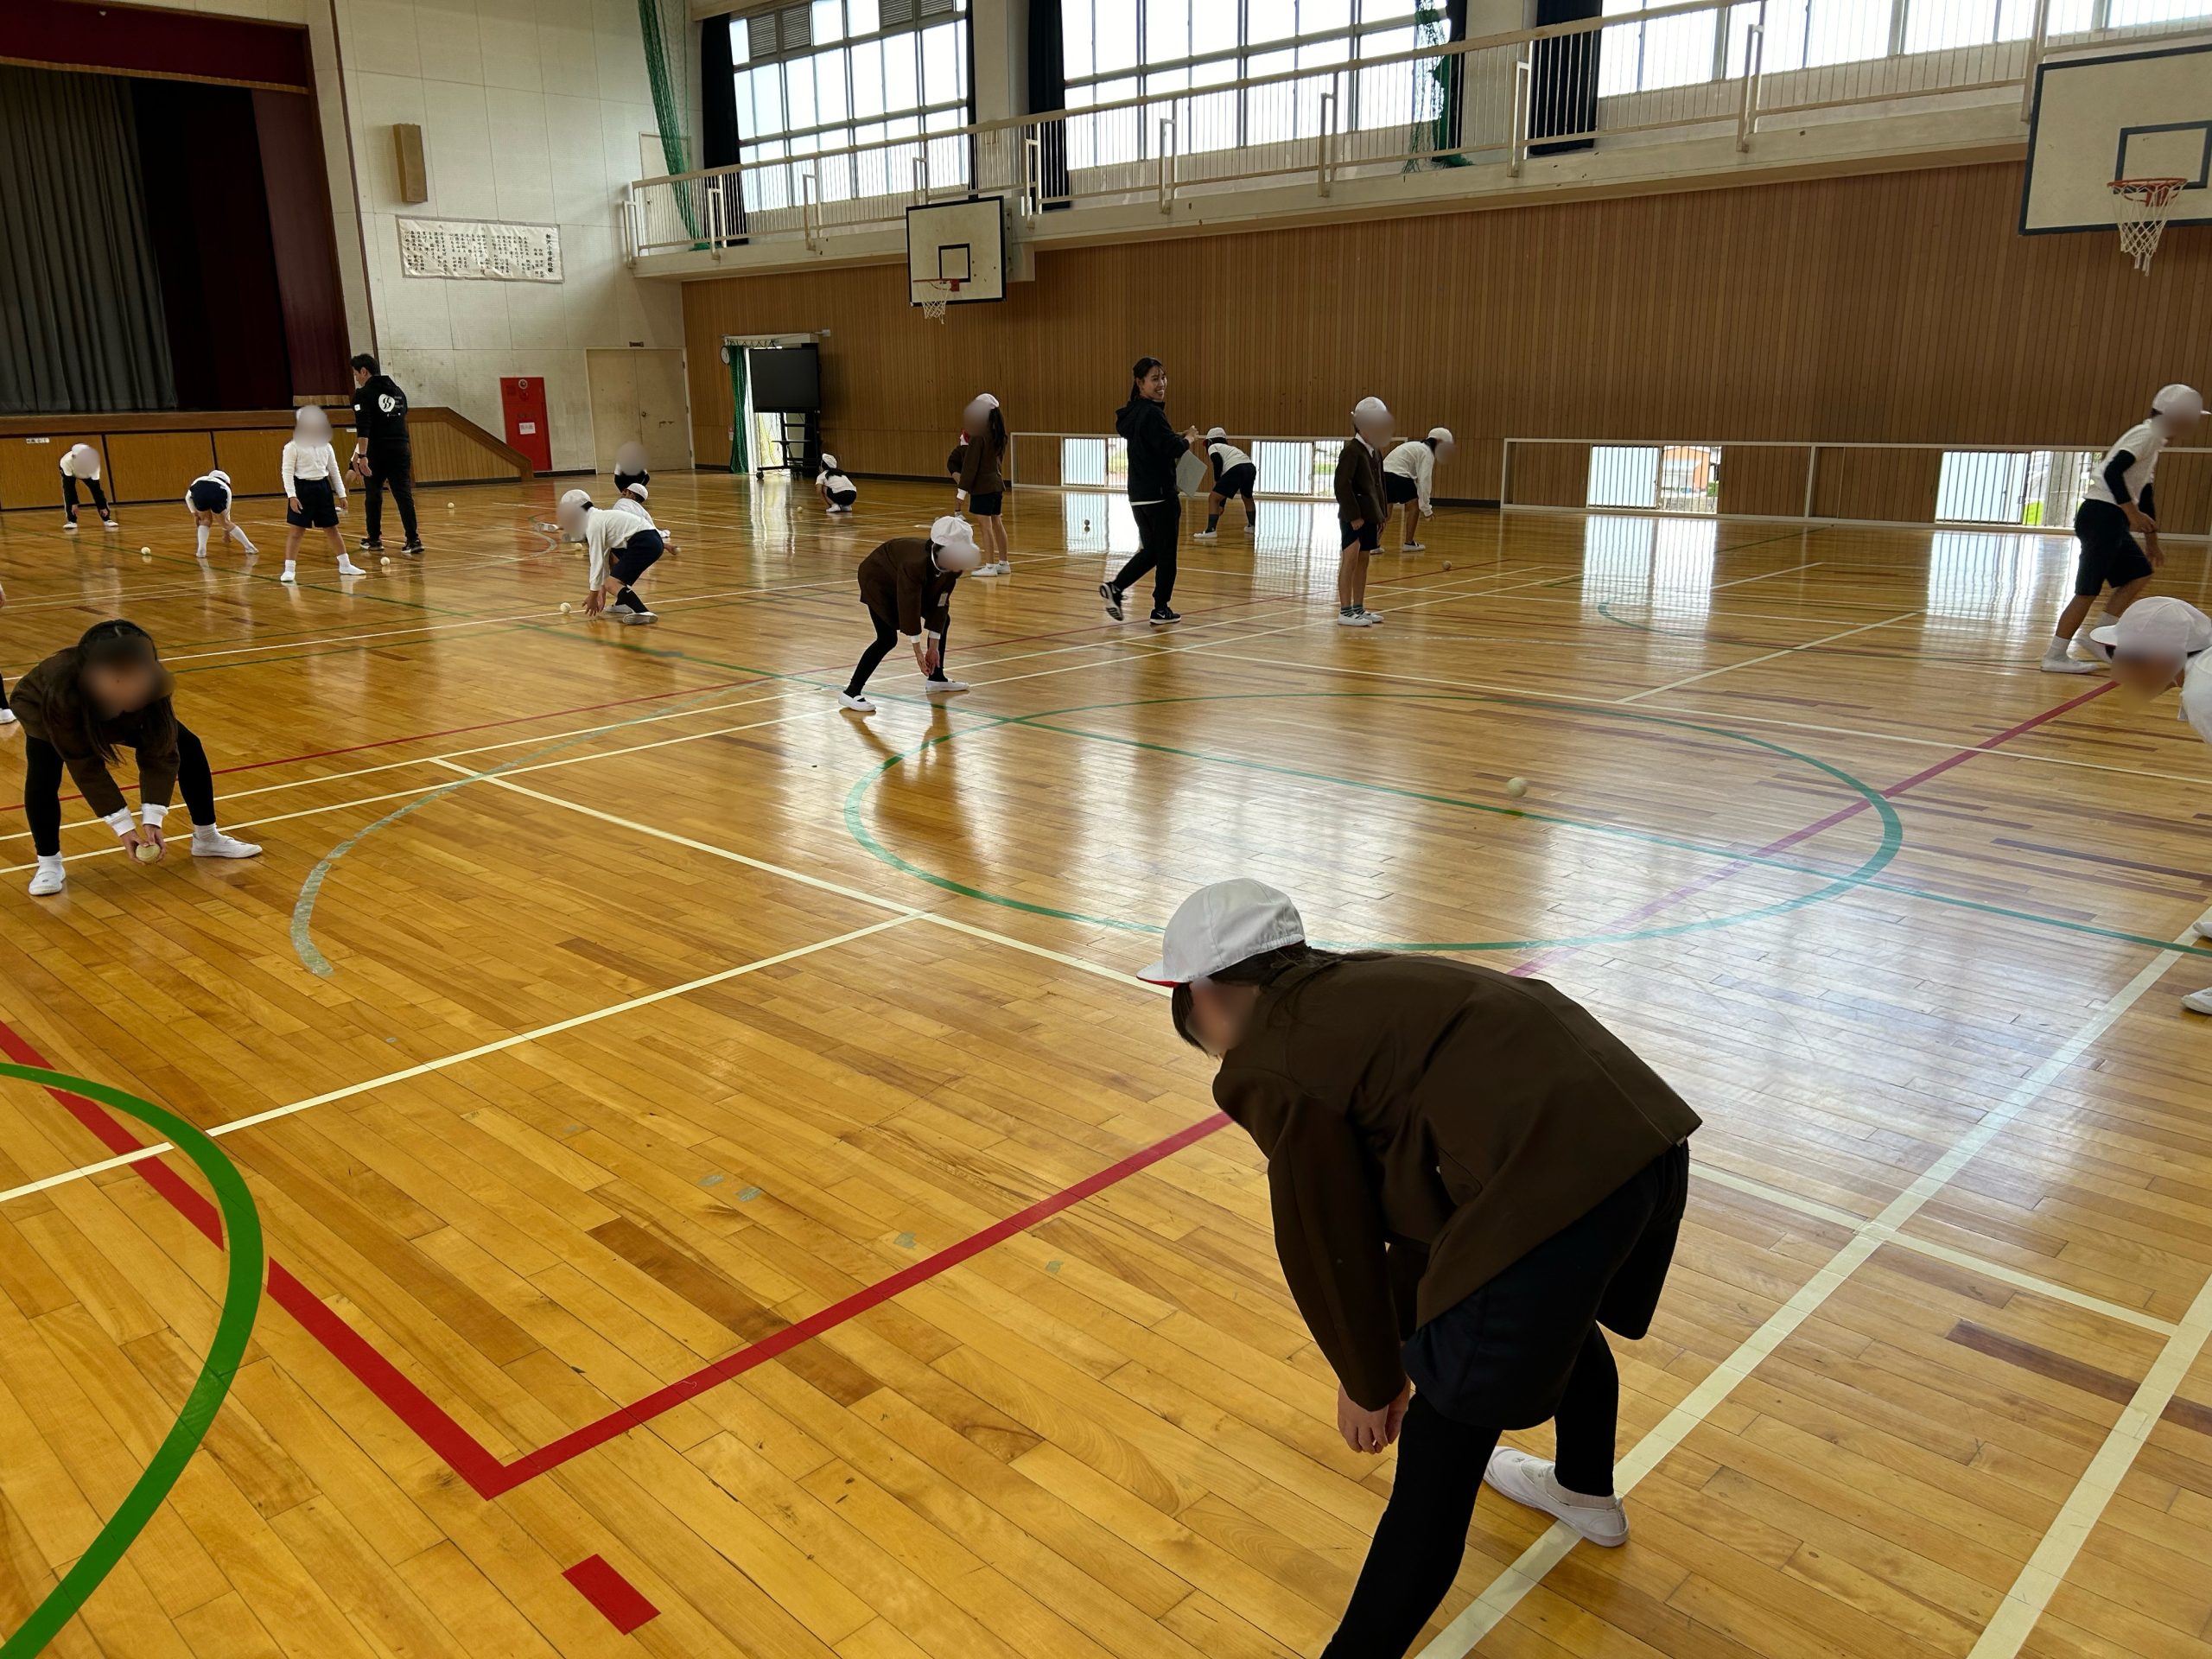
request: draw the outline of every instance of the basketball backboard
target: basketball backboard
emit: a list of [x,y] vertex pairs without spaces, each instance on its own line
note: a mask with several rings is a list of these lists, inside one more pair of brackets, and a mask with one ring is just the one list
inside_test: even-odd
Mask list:
[[2151,176],[2181,177],[2185,186],[2171,206],[2170,224],[2212,224],[2212,43],[2047,60],[2038,69],[2019,229],[2024,234],[2113,230],[2116,211],[2108,184],[2114,179]]
[[[906,216],[911,303],[919,307],[937,299],[954,305],[1001,301],[1005,298],[1006,264],[1004,198],[988,197],[910,207]],[[958,283],[957,292],[949,292],[938,284]]]

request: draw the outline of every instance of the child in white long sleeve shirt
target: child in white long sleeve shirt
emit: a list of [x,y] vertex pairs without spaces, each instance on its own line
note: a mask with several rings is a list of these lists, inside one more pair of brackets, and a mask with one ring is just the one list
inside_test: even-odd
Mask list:
[[352,561],[336,524],[346,497],[344,474],[331,443],[332,429],[326,411],[311,404],[297,410],[294,439],[285,445],[280,466],[287,502],[287,540],[281,582],[295,584],[296,556],[307,529],[322,530],[336,558],[340,576],[359,576],[368,573]]
[[1393,508],[1402,505],[1405,507],[1402,553],[1425,550],[1416,536],[1421,522],[1434,515],[1431,499],[1434,463],[1449,457],[1455,446],[1452,433],[1446,428],[1436,427],[1425,438],[1408,441],[1394,448],[1382,463],[1386,503]]
[[223,528],[225,543],[236,539],[250,557],[257,554],[257,549],[232,519],[232,488],[228,474],[219,467],[193,480],[183,500],[196,524],[196,556],[205,559],[207,553],[210,530],[219,524]]
[[572,489],[560,499],[556,518],[565,538],[586,546],[589,566],[589,588],[584,605],[585,613],[625,625],[650,624],[658,620],[632,588],[662,555],[666,546],[644,502],[642,487],[633,486],[611,509],[597,509],[586,492]]

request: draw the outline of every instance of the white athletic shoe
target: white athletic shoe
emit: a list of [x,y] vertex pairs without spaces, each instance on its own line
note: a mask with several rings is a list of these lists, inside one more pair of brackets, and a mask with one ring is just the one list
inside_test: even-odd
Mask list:
[[2087,632],[2075,638],[2074,644],[2083,654],[2084,659],[2107,665],[2113,660],[2114,653],[2113,648],[2098,642]]
[[105,531],[112,533],[119,531],[119,522],[112,517],[102,518],[102,527]]
[[1586,1541],[1604,1548],[1617,1548],[1627,1541],[1628,1522],[1618,1497],[1597,1498],[1568,1492],[1558,1484],[1553,1464],[1503,1446],[1493,1452],[1484,1478],[1484,1483],[1510,1501],[1548,1515],[1565,1524]]
[[189,850],[194,857],[234,859],[245,859],[258,856],[263,849],[258,844],[248,842],[226,834],[217,826],[196,826],[193,829]]
[[62,528],[63,533],[73,535],[79,533],[79,524],[73,520],[66,520]]
[[1414,553],[1427,550],[1424,543],[1417,541],[1408,541],[1402,544],[1401,551],[1406,553]]
[[1361,613],[1366,620],[1369,626],[1378,625],[1383,619],[1384,613],[1363,607]]
[[925,678],[924,687],[925,694],[932,696],[947,695],[968,691],[971,686],[967,683],[948,678]]
[[[2199,1014],[2212,1015],[2212,986],[2182,998],[2182,1005],[2184,1009]],[[39,891],[35,881],[33,891]]]
[[1104,604],[1107,616],[1112,621],[1122,622],[1125,615],[1122,593],[1109,582],[1100,584],[1098,593]]
[[2199,918],[2193,925],[2193,930],[2198,938],[2212,942],[2212,912],[2209,912],[2203,917]]
[[2068,643],[2056,640],[2046,652],[2040,663],[2041,671],[2049,673],[2082,675],[2096,672],[2096,664],[2073,659],[2068,653]]
[[337,573],[342,576],[362,576],[370,574],[365,569],[354,563],[350,557],[341,556],[337,565]]
[[296,583],[297,579],[295,563],[289,561],[285,563],[279,579],[280,582],[289,584]]
[[1213,530],[1202,530],[1193,533],[1193,539],[1199,541],[1214,541],[1217,539],[1217,531]]
[[610,606],[603,613],[607,619],[624,626],[637,626],[658,622],[658,614],[648,610],[632,610],[626,607]]
[[0,727],[10,726],[18,723],[18,718],[11,709],[0,707]]
[[1365,627],[1373,626],[1374,620],[1371,614],[1362,611],[1340,609],[1336,619],[1338,626],[1344,627]]
[[864,696],[857,696],[840,690],[837,694],[837,700],[841,707],[848,710],[864,715],[871,715],[875,712],[875,705]]
[[67,874],[61,857],[56,855],[50,858],[42,856],[39,858],[36,869],[28,887],[29,894],[37,897],[49,896],[60,893],[66,886]]

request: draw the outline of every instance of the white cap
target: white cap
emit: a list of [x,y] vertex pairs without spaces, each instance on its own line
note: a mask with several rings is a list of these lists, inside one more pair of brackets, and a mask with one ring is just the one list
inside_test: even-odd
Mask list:
[[999,401],[995,395],[986,392],[978,394],[971,402],[971,406],[978,406],[987,409],[998,409],[1000,405]]
[[825,452],[821,458],[821,468],[825,472],[835,472],[837,468],[838,463],[836,455]]
[[1209,442],[1224,441],[1227,435],[1224,428],[1217,425],[1209,429],[1205,435]]
[[2154,400],[2153,410],[2156,414],[2178,425],[2192,423],[2202,417],[2205,411],[2204,398],[2201,393],[2190,386],[2177,383],[2162,388]]
[[957,515],[948,514],[938,518],[931,525],[930,538],[936,553],[937,563],[940,569],[961,574],[976,569],[980,562],[980,555],[969,524]]
[[573,488],[563,493],[559,499],[556,510],[564,511],[588,509],[593,505],[591,498],[588,492],[579,488]]
[[1439,444],[1454,442],[1453,435],[1448,428],[1439,426],[1430,429],[1427,437],[1432,442]]
[[631,498],[640,502],[646,500],[648,496],[647,486],[641,483],[633,483],[625,486],[623,493]]
[[571,489],[563,494],[556,504],[556,524],[572,539],[582,539],[583,517],[594,505],[588,493],[580,489]]
[[1291,899],[1281,892],[1250,878],[1235,878],[1203,887],[1182,902],[1166,929],[1161,957],[1140,972],[1139,977],[1154,984],[1177,985],[1201,979],[1249,957],[1304,941],[1304,924]]
[[2136,601],[2117,622],[2093,630],[2091,637],[2095,643],[2121,655],[2178,662],[2198,652],[2212,649],[2212,618],[2182,600],[2169,596],[2154,596]]

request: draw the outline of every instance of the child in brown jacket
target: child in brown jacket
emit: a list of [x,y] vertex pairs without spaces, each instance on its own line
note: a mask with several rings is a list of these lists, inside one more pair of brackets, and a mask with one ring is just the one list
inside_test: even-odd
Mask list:
[[1384,487],[1382,448],[1390,437],[1393,419],[1388,408],[1378,397],[1363,397],[1352,410],[1356,433],[1341,450],[1335,474],[1335,493],[1339,512],[1341,556],[1338,581],[1338,626],[1351,627],[1372,626],[1382,620],[1381,613],[1365,609],[1363,601],[1370,556],[1379,545],[1381,528],[1389,513]]
[[963,414],[964,444],[957,480],[959,493],[976,524],[983,561],[975,573],[980,576],[1004,576],[1011,574],[1007,542],[1002,524],[1003,464],[1007,447],[1007,435],[996,397],[985,392],[970,402]]

